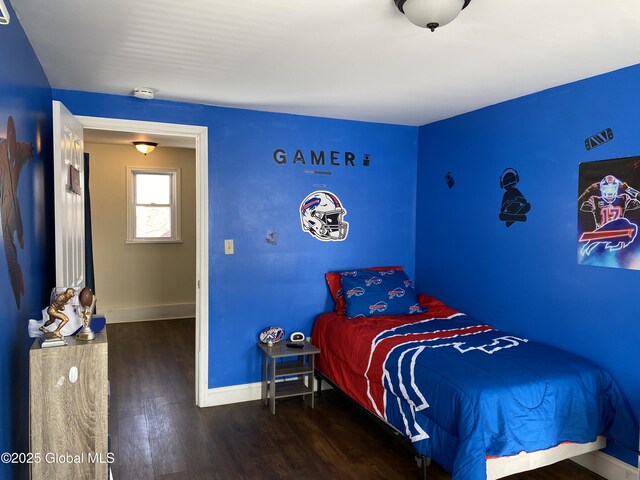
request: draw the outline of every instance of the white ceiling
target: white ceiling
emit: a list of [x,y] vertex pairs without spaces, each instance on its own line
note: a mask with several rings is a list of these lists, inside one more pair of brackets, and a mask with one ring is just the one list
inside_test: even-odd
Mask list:
[[268,111],[411,125],[420,125],[558,85],[640,63],[640,0],[473,0],[455,21],[433,33],[410,24],[391,0],[111,0],[11,0],[53,88],[57,88],[128,95],[134,87],[156,87],[157,98]]

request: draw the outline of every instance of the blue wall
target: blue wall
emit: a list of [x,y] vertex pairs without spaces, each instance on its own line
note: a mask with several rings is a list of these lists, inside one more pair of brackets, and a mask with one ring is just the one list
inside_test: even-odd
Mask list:
[[[288,332],[299,330],[309,334],[316,315],[330,308],[323,274],[329,270],[381,264],[403,264],[412,275],[414,262],[417,128],[251,111],[72,91],[54,90],[52,95],[76,115],[131,119],[207,126],[209,130],[209,233],[210,251],[209,388],[251,383],[260,380],[260,361],[255,343],[260,329],[270,325],[280,325]],[[326,189],[337,195],[348,212],[344,220],[350,223],[348,238],[342,242],[320,242],[301,230],[298,208],[305,196],[317,189]],[[325,151],[327,165],[331,150],[339,151],[342,165],[344,151],[355,154],[354,166],[326,166],[332,175],[309,175],[304,171],[321,169],[310,165],[310,150]],[[273,153],[278,147],[287,151],[287,164],[280,165],[273,160]],[[223,239],[235,239],[235,256],[223,255]],[[276,246],[264,242],[269,231],[279,232],[279,240]],[[303,152],[306,164],[293,161],[297,148]],[[361,166],[364,154],[370,154],[370,167]]]
[[[629,68],[549,90],[428,125],[420,128],[418,169],[416,283],[419,290],[433,294],[455,307],[502,329],[564,348],[589,358],[606,368],[622,388],[637,415],[640,409],[640,271],[577,266],[577,227],[578,163],[640,154],[640,65]],[[516,168],[520,176],[519,188],[532,205],[527,222],[506,227],[498,218],[503,193],[498,180],[506,167]],[[584,139],[606,128],[613,128],[614,140],[590,151],[585,150]],[[450,170],[457,182],[452,190],[447,187],[443,177]]]
[[[52,282],[53,236],[48,233],[52,227],[52,208],[53,196],[51,188],[51,91],[45,75],[23,31],[11,6],[7,4],[12,18],[9,26],[0,26],[0,57],[2,61],[0,72],[0,143],[6,139],[8,116],[14,119],[17,142],[29,142],[33,147],[33,156],[26,164],[20,173],[17,191],[23,227],[24,249],[21,248],[16,235],[14,242],[23,277],[24,291],[18,308],[11,285],[4,245],[0,250],[0,359],[0,452],[28,451],[28,350],[30,343],[27,334],[27,322],[29,318],[41,318],[41,310],[47,301]],[[0,478],[24,477],[27,473],[25,466],[0,465]],[[1,235],[0,242],[6,242]],[[3,197],[9,192],[3,191]]]

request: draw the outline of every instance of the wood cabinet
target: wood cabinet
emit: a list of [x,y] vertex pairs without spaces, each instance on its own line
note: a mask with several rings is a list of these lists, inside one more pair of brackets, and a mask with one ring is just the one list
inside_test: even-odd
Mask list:
[[30,451],[32,455],[31,476],[33,480],[48,479],[73,480],[90,479],[102,480],[108,478],[108,423],[107,334],[105,330],[97,334],[95,340],[87,342],[78,341],[73,337],[67,337],[68,346],[42,348],[40,340],[36,339],[30,350]]

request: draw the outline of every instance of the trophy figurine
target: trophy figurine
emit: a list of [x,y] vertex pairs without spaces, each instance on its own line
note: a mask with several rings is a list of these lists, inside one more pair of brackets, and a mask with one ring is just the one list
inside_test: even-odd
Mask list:
[[96,299],[90,288],[86,287],[81,290],[79,297],[79,301],[83,308],[82,314],[84,327],[76,336],[77,340],[89,341],[95,339],[95,334],[90,327],[93,309],[95,305]]
[[[65,306],[75,294],[75,290],[72,288],[67,288],[64,293],[62,293],[56,296],[47,309],[47,313],[49,318],[39,329],[44,333],[45,339],[43,342],[43,347],[66,345],[66,342],[60,330],[68,323],[69,319],[64,312]],[[49,332],[46,327],[47,327],[54,323],[57,320],[61,321],[55,331]]]

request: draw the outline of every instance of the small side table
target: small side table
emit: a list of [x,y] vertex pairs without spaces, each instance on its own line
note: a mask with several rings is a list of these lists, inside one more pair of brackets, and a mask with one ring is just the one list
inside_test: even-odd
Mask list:
[[[311,408],[314,408],[314,396],[315,384],[313,376],[314,370],[314,355],[321,350],[309,342],[303,342],[304,348],[297,348],[287,347],[285,340],[270,347],[263,343],[257,343],[262,353],[262,399],[270,408],[271,412],[275,415],[275,399],[280,398],[311,395]],[[294,380],[288,379],[284,377],[298,377]]]

